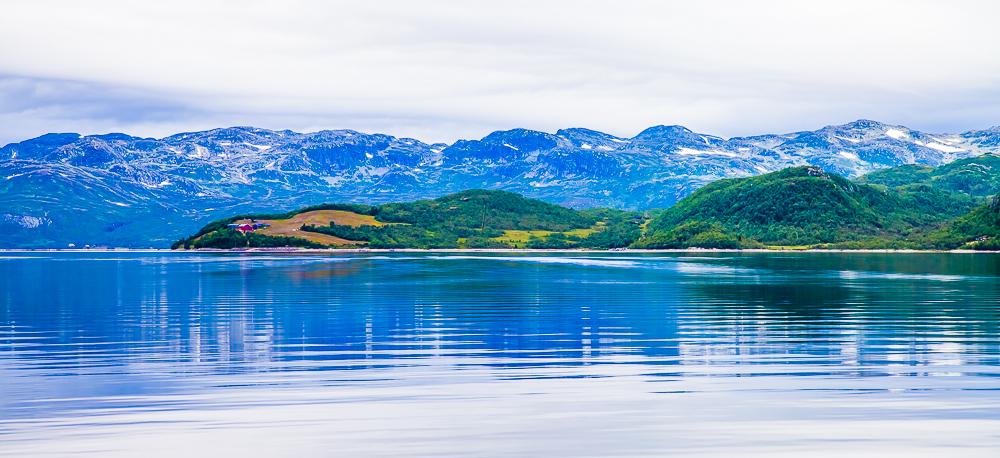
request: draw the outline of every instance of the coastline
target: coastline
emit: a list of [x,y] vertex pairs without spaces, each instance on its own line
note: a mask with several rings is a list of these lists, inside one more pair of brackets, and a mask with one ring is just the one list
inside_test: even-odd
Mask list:
[[42,253],[49,252],[82,253],[94,252],[99,253],[119,252],[140,253],[162,253],[166,252],[187,253],[252,253],[287,254],[352,254],[375,253],[536,253],[555,254],[594,253],[603,254],[636,253],[640,254],[653,253],[832,253],[887,254],[919,254],[926,253],[949,254],[1000,254],[1000,251],[978,250],[869,249],[769,249],[765,248],[743,249],[717,249],[695,248],[671,249],[567,249],[465,248],[421,249],[411,248],[382,249],[368,248],[304,248],[282,247],[280,248],[256,248],[222,249],[207,248],[183,250],[177,250],[166,248],[92,248],[88,249],[34,248],[0,249],[0,253]]

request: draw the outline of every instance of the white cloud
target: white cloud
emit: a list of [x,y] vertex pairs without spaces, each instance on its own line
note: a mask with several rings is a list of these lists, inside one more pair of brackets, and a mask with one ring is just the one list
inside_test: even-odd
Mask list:
[[[0,21],[0,89],[0,100],[20,100],[0,106],[0,143],[55,130],[93,132],[115,130],[151,136],[230,124],[294,129],[347,128],[412,136],[433,142],[480,136],[494,129],[525,127],[547,130],[580,125],[628,137],[652,124],[679,124],[725,136],[804,129],[866,117],[933,131],[986,127],[1000,120],[1000,57],[988,51],[1000,41],[1000,31],[992,24],[1000,5],[987,1],[925,2],[916,1],[760,2],[631,2],[527,1],[229,2],[183,1],[161,2],[16,0],[5,2]],[[52,88],[59,97],[11,92],[14,85]]]

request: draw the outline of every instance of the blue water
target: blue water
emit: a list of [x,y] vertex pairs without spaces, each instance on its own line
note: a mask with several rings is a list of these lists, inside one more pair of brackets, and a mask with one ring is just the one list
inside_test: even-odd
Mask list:
[[276,255],[100,252],[84,253],[0,253],[0,456],[704,456],[1000,456],[1000,256],[988,254],[576,254],[440,254]]

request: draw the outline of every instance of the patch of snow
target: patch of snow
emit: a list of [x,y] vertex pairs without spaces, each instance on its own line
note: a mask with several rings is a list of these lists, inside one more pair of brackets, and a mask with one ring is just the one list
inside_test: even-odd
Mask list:
[[859,139],[852,138],[846,137],[835,137],[841,140],[847,141],[853,143],[859,143],[862,141]]
[[607,151],[611,151],[615,149],[611,147],[606,145],[602,145],[597,147],[598,150]]
[[380,177],[388,173],[391,170],[387,167],[374,167],[366,166],[361,168],[357,171],[363,176],[370,177]]
[[909,140],[909,134],[897,129],[889,129],[885,131],[885,135],[894,139],[901,140]]
[[375,156],[371,153],[365,153],[366,158],[371,159],[375,158],[373,157]]
[[964,151],[964,149],[936,142],[928,143],[922,145],[942,152],[949,153],[954,153]]
[[107,203],[118,206],[123,207],[129,207],[130,205],[125,203],[113,201],[107,201]]
[[737,154],[728,151],[716,150],[698,150],[684,147],[680,147],[675,153],[681,155],[687,156],[710,155],[715,155],[727,157],[737,157]]
[[507,143],[503,143],[503,147],[504,146],[508,148],[512,149],[516,151],[519,151],[519,148],[516,147]]
[[246,142],[243,143],[243,144],[250,147],[257,149],[259,151],[264,151],[271,148],[271,145],[259,145],[253,144]]
[[580,147],[582,149],[589,150],[593,148],[590,144],[586,143],[582,143]]
[[615,138],[610,140],[613,142],[625,144],[630,142],[627,140]]
[[193,154],[189,155],[189,157],[196,158],[203,158],[209,156],[208,152],[206,148],[200,145],[194,145],[195,150]]
[[841,157],[857,162],[861,162],[861,160],[857,154],[845,151],[842,151],[838,153]]

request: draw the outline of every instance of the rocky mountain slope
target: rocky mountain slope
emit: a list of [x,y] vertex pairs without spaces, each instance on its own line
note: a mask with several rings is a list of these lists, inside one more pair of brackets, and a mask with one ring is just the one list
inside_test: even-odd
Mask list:
[[942,165],[958,159],[1000,150],[1000,128],[956,134],[930,134],[866,119],[812,131],[725,139],[676,126],[654,126],[629,139],[580,128],[560,130],[553,134],[523,129],[495,132],[479,140],[460,140],[451,145],[422,143],[418,140],[344,130],[304,133],[238,127],[179,134],[159,139],[116,134],[99,135],[51,134],[0,148],[0,213],[1,247],[56,247],[92,245],[161,247],[224,215],[290,208],[325,202],[382,202],[434,197],[472,188],[501,189],[575,208],[601,206],[635,209],[668,207],[706,183],[722,178],[755,176],[792,166],[809,165],[849,177],[904,164]]

